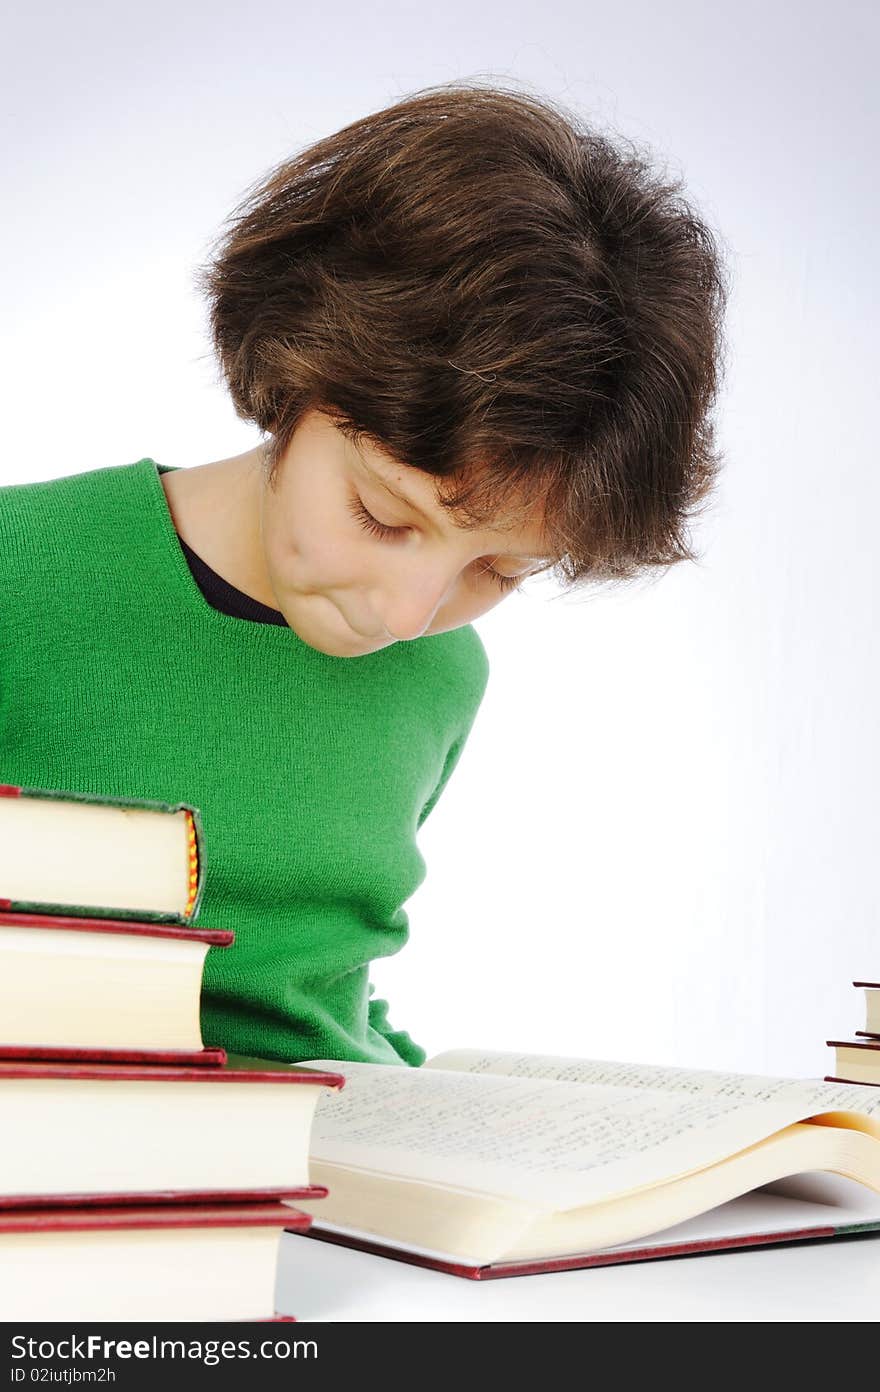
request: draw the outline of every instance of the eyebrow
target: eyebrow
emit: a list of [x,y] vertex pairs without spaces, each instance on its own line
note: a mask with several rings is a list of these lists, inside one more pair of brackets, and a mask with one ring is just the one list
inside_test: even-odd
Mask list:
[[[402,493],[381,475],[376,472],[361,456],[361,460],[366,470],[377,484],[423,519],[429,525],[434,526],[435,522],[417,503]],[[511,560],[524,561],[551,562],[553,558],[547,555],[542,555],[519,553],[504,553],[509,555]]]
[[427,522],[433,525],[433,519],[428,516],[419,505],[400,491],[362,459],[364,467],[374,481],[380,486]]

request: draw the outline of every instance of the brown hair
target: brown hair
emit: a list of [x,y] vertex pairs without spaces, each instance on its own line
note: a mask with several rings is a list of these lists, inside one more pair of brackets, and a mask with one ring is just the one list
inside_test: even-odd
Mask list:
[[687,541],[688,518],[709,495],[719,465],[710,413],[720,378],[721,324],[728,291],[714,235],[680,196],[682,183],[651,173],[649,159],[630,143],[594,132],[550,101],[496,86],[454,83],[428,88],[320,140],[264,175],[232,213],[196,280],[209,302],[212,342],[238,414],[272,436],[266,447],[270,484],[304,410],[314,406],[400,463],[437,477],[437,499],[463,527],[515,525],[542,503],[547,548],[562,584],[626,580],[645,569],[696,558]]

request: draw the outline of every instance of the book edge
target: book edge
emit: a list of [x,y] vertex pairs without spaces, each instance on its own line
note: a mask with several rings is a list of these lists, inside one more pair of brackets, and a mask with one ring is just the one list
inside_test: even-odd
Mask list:
[[631,1263],[636,1261],[657,1260],[730,1252],[761,1246],[783,1246],[802,1241],[815,1241],[880,1232],[880,1221],[838,1227],[817,1227],[779,1232],[751,1233],[732,1237],[627,1249],[505,1263],[499,1262],[477,1265],[442,1260],[389,1245],[350,1237],[311,1227],[301,1234],[307,1240],[321,1241],[472,1280],[500,1279],[517,1276]]

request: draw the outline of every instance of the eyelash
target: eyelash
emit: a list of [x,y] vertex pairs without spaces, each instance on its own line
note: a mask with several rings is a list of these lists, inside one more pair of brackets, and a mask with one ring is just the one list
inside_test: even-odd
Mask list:
[[350,512],[365,530],[384,539],[391,539],[397,536],[405,529],[401,528],[390,527],[378,521],[364,506],[361,500],[354,495],[349,501],[348,507]]
[[[391,540],[399,536],[406,528],[389,527],[376,519],[365,507],[359,497],[354,496],[349,499],[348,509],[351,515],[357,520],[364,530],[385,540]],[[504,576],[486,566],[481,573],[489,576],[503,593],[521,585],[523,576]]]

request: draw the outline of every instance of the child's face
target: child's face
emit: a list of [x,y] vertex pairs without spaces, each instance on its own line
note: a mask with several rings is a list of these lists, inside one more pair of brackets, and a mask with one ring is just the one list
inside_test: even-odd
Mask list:
[[[495,606],[544,560],[541,510],[537,507],[529,525],[515,531],[461,530],[437,501],[433,477],[395,464],[368,444],[354,444],[322,413],[310,410],[302,419],[280,463],[274,491],[263,481],[261,508],[262,541],[268,576],[279,607],[292,628],[307,644],[329,655],[353,657],[374,652],[392,643],[459,628]],[[391,532],[383,534],[359,511],[361,507]],[[503,588],[499,578],[514,579],[514,584]],[[401,502],[386,485],[406,496]]]

